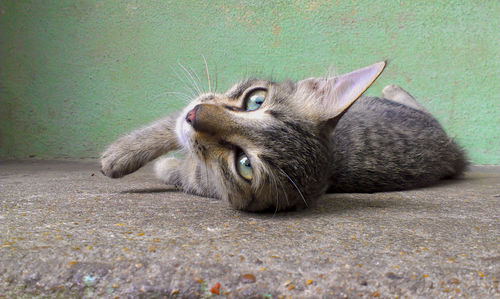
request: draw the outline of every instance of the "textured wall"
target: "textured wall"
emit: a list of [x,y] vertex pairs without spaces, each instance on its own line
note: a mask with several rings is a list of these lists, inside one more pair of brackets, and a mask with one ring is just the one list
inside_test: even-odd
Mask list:
[[407,89],[438,117],[447,131],[465,147],[475,164],[500,164],[500,2],[496,0],[470,1],[294,1],[93,1],[0,1],[0,158],[21,158],[96,157],[107,143],[127,131],[183,106],[182,99],[166,92],[173,91],[184,92],[185,88],[176,77],[174,70],[182,76],[178,61],[204,75],[203,54],[207,59],[213,77],[216,72],[219,90],[223,90],[245,75],[264,75],[278,80],[288,77],[296,79],[313,75],[323,75],[332,64],[338,72],[345,72],[384,59],[390,59],[390,65],[367,94],[379,94],[384,84],[395,83]]

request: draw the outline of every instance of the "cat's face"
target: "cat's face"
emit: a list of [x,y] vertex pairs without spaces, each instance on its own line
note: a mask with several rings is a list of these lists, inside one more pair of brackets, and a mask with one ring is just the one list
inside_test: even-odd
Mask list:
[[220,198],[228,200],[235,208],[253,211],[268,209],[282,210],[298,206],[306,206],[312,200],[324,193],[327,186],[328,173],[326,166],[330,160],[327,140],[323,135],[324,123],[305,112],[303,101],[307,101],[310,94],[295,83],[287,81],[280,84],[261,80],[246,80],[235,85],[224,94],[203,94],[196,99],[186,108],[177,122],[176,132],[182,145],[198,159],[197,163],[204,163],[208,168],[209,179]]
[[206,194],[216,193],[222,199],[227,199],[234,208],[251,211],[258,211],[267,209],[282,210],[297,207],[303,207],[324,193],[328,186],[329,173],[328,166],[331,161],[329,134],[332,129],[332,120],[339,115],[361,95],[383,70],[385,63],[381,62],[368,67],[336,77],[306,79],[295,83],[288,81],[280,83],[254,79],[241,82],[235,85],[223,94],[210,93],[201,95],[187,106],[177,121],[176,130],[179,141],[194,159],[196,163],[205,165],[206,173],[200,172],[200,179],[210,182]]

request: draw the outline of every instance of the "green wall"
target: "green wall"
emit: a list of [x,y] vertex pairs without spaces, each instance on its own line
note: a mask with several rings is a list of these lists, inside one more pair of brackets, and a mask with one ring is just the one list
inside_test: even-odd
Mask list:
[[500,0],[466,1],[236,1],[0,1],[0,158],[64,158],[97,157],[107,143],[129,130],[182,107],[183,99],[167,92],[184,92],[185,88],[174,73],[183,74],[178,62],[191,67],[203,77],[205,55],[212,77],[217,76],[219,91],[223,91],[236,80],[248,75],[263,75],[278,80],[286,78],[298,79],[315,75],[324,75],[332,64],[338,72],[346,72],[386,58],[390,61],[388,68],[367,93],[377,95],[386,84],[395,83],[408,90],[441,121],[446,130],[464,146],[474,164],[500,164]]

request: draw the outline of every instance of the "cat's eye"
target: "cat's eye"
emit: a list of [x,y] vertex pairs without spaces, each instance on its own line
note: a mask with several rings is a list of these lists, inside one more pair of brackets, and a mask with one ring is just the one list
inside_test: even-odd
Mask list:
[[237,170],[241,177],[242,177],[246,180],[251,181],[253,177],[253,173],[249,158],[248,159],[247,155],[242,152],[237,156],[236,162],[236,166]]
[[263,103],[266,98],[267,94],[267,91],[263,89],[256,89],[258,90],[251,91],[246,97],[244,107],[246,111],[253,111],[259,109],[260,107]]

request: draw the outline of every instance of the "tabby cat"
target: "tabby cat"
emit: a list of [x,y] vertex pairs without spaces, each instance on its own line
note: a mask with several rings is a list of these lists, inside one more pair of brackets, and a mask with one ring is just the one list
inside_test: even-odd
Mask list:
[[158,160],[154,171],[162,181],[189,193],[226,200],[235,208],[248,211],[281,210],[305,207],[326,192],[372,192],[411,189],[430,185],[441,179],[455,177],[463,172],[467,164],[464,152],[446,134],[436,119],[409,94],[398,86],[390,85],[384,88],[381,98],[362,96],[364,92],[380,74],[385,66],[385,62],[380,62],[341,76],[305,79],[297,82],[286,81],[279,83],[256,79],[248,79],[236,84],[225,93],[204,93],[195,98],[180,114],[168,116],[118,139],[105,150],[101,158],[102,172],[109,177],[118,178],[135,171],[150,161],[174,150],[184,149],[184,158],[165,157]]

